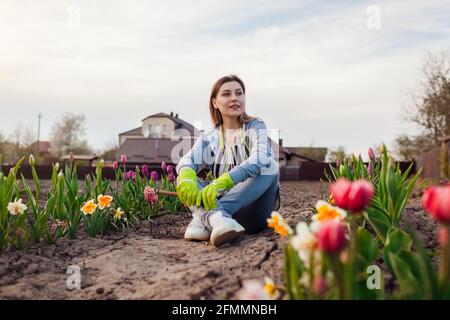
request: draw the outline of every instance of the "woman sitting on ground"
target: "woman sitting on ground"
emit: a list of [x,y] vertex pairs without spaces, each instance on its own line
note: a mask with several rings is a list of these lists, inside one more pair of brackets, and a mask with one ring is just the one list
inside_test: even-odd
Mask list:
[[[279,201],[279,169],[274,159],[265,124],[262,120],[249,116],[245,111],[245,86],[242,80],[235,75],[221,77],[213,86],[209,102],[209,108],[214,128],[200,136],[192,148],[180,161],[176,168],[178,174],[177,183],[177,192],[180,200],[192,210],[193,218],[187,228],[184,236],[186,240],[209,240],[216,247],[231,241],[244,232],[251,233],[259,232],[267,226],[267,220]],[[197,173],[204,168],[208,168],[215,178],[208,186],[197,178]]]

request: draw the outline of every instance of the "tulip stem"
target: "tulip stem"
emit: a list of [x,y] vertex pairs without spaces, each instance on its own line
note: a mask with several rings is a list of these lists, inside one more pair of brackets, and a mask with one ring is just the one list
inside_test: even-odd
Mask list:
[[345,284],[341,271],[341,267],[338,254],[333,254],[331,255],[330,256],[331,264],[335,277],[338,289],[338,293],[340,301],[345,299]]
[[346,295],[346,299],[352,299],[353,295],[354,287],[355,272],[357,261],[358,248],[357,247],[357,240],[358,222],[360,215],[352,215],[350,218],[350,232],[349,255],[349,269],[347,283],[348,285]]
[[443,246],[441,256],[442,260],[441,261],[442,267],[441,271],[441,275],[442,285],[445,291],[447,291],[450,286],[450,236],[449,238],[450,232],[450,225],[444,225],[446,226],[441,226],[446,229],[445,231],[447,236],[446,237],[446,242],[442,244]]

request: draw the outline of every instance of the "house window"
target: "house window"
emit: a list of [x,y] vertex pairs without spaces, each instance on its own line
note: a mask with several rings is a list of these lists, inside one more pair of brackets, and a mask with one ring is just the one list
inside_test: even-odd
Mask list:
[[151,135],[152,129],[152,125],[150,124],[148,125],[146,125],[148,126],[144,128],[144,130],[143,134],[145,138],[149,138]]
[[146,136],[152,138],[161,138],[167,135],[167,125],[165,124],[149,124],[147,128]]

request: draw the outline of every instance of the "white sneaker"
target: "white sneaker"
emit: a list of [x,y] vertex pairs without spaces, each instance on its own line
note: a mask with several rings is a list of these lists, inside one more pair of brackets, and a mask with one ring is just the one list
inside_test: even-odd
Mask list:
[[211,225],[212,231],[210,238],[210,241],[213,246],[218,247],[235,239],[245,232],[244,227],[239,224],[236,220],[223,216],[222,212],[216,210],[209,218],[209,224]]
[[191,209],[193,212],[193,218],[192,220],[186,229],[184,236],[185,240],[197,240],[206,241],[210,239],[211,232],[210,231],[203,223],[199,215],[202,212],[197,212],[197,210],[193,210]]

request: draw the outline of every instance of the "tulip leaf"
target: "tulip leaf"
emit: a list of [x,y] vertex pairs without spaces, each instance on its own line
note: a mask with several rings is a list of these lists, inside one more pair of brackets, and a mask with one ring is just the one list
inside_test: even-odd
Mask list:
[[359,271],[365,271],[367,267],[372,261],[378,257],[379,251],[376,243],[369,232],[363,228],[359,228],[357,232],[357,237],[358,245],[357,243],[358,251],[358,259]]
[[412,241],[411,237],[405,232],[401,229],[393,228],[388,232],[385,246],[385,250],[387,250],[391,252],[397,252],[402,249],[406,250],[410,250],[411,249]]
[[409,264],[398,255],[388,251],[387,255],[390,262],[390,269],[399,283],[401,292],[400,293],[403,298],[415,298],[420,289],[421,284],[420,283],[412,272]]
[[296,300],[303,299],[303,290],[300,283],[300,279],[303,272],[301,263],[298,255],[296,251],[292,246],[288,244],[285,248],[285,276],[286,290],[290,300]]
[[367,208],[365,213],[363,213],[363,214],[365,218],[369,223],[375,231],[377,235],[383,243],[386,241],[386,235],[390,228],[391,228],[391,224],[389,219],[387,215],[383,209],[379,210],[376,209],[372,207],[368,207],[370,208]]

